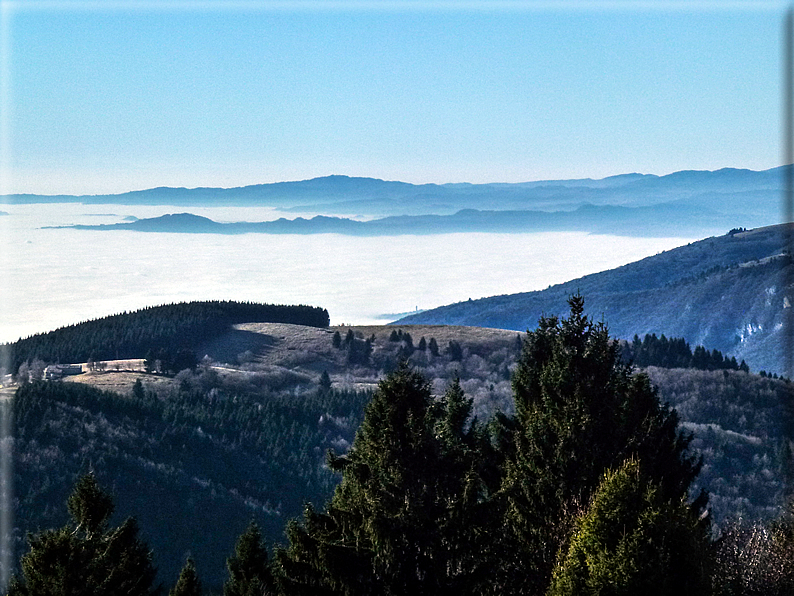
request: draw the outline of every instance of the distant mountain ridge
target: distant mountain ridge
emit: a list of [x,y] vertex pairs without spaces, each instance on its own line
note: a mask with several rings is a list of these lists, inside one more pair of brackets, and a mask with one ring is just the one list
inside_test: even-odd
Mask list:
[[572,211],[502,210],[463,209],[451,215],[405,215],[391,216],[365,221],[319,215],[308,219],[301,217],[290,219],[282,218],[272,221],[219,223],[205,217],[187,213],[169,214],[153,218],[138,219],[112,224],[59,226],[73,229],[103,231],[124,230],[143,232],[235,234],[256,233],[281,234],[301,234],[334,233],[357,236],[412,235],[483,232],[490,233],[517,233],[563,231],[582,231],[592,233],[632,236],[700,236],[730,227],[736,220],[737,214],[727,214],[692,205],[684,201],[637,207],[585,204]]
[[89,204],[162,205],[185,206],[264,206],[294,212],[341,215],[387,216],[392,215],[451,215],[465,209],[529,211],[572,211],[586,204],[602,206],[644,207],[685,200],[691,209],[714,212],[731,217],[740,225],[752,227],[778,223],[780,218],[780,200],[784,186],[784,166],[762,171],[728,168],[715,171],[681,171],[662,176],[647,174],[623,174],[602,179],[549,180],[519,183],[470,184],[466,183],[422,184],[335,175],[307,180],[254,185],[234,188],[180,188],[164,187],[106,195],[46,195],[20,194],[0,196],[0,203],[15,204],[75,202]]
[[566,299],[578,291],[585,297],[585,309],[591,316],[608,321],[611,335],[626,339],[651,333],[682,337],[693,345],[701,344],[746,361],[752,369],[785,373],[788,361],[785,353],[784,318],[794,299],[794,271],[786,243],[786,226],[778,225],[701,240],[612,270],[586,276],[539,291],[485,298],[436,308],[402,318],[397,324],[433,324],[466,325],[523,331],[533,328],[541,314],[562,314],[566,312]]

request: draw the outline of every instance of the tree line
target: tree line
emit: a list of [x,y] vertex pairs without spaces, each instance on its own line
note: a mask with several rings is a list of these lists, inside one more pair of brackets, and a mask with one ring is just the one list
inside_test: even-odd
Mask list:
[[[395,368],[394,364],[401,360],[407,360],[417,351],[423,353],[427,352],[432,356],[437,358],[440,354],[439,346],[435,338],[431,336],[429,343],[423,335],[415,346],[410,333],[401,329],[393,329],[389,336],[389,342],[400,344],[396,356],[396,360],[385,367],[389,372]],[[374,333],[367,339],[358,339],[350,328],[343,339],[339,331],[335,332],[332,338],[332,344],[334,348],[347,351],[347,364],[369,365],[375,339]],[[451,340],[443,353],[450,356],[451,361],[461,361],[463,357],[463,349],[459,342]]]
[[23,362],[41,361],[51,363],[70,363],[118,359],[139,358],[150,351],[189,349],[226,331],[231,325],[250,322],[288,323],[327,328],[330,320],[327,310],[318,307],[274,305],[248,302],[218,301],[204,301],[161,305],[93,320],[24,338],[13,343],[0,345],[0,361],[9,363],[11,371],[15,372]]
[[749,373],[749,368],[745,361],[737,362],[736,358],[724,356],[719,350],[714,349],[710,351],[699,344],[693,351],[684,338],[667,338],[663,333],[660,338],[655,334],[646,334],[642,340],[635,334],[633,340],[624,344],[622,348],[623,359],[639,367],[655,366],[666,368],[692,368],[700,370],[741,370]]

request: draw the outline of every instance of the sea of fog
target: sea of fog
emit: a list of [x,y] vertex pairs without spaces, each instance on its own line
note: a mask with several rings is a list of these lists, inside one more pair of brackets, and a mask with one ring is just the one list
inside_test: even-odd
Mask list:
[[[301,235],[266,235],[161,234],[126,231],[94,231],[44,228],[58,225],[118,223],[128,216],[151,217],[188,210],[163,206],[42,204],[1,206],[0,227],[0,342],[9,342],[25,336],[90,319],[149,306],[180,301],[217,299],[323,306],[329,311],[332,324],[382,324],[399,314],[481,297],[541,289],[591,273],[610,269],[698,239],[686,237],[646,238],[586,234],[581,232],[509,234],[466,233],[419,236],[353,237],[335,234]],[[223,222],[272,220],[283,214],[266,208],[189,208],[190,212]]]

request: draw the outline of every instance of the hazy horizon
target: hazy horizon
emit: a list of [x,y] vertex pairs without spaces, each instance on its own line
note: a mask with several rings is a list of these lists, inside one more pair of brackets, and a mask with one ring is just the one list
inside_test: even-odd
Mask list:
[[359,179],[381,180],[385,182],[398,182],[416,185],[432,184],[437,186],[462,184],[481,185],[494,184],[518,184],[527,183],[589,180],[597,181],[629,175],[654,176],[661,177],[681,172],[695,171],[704,172],[716,172],[722,170],[741,170],[757,172],[761,172],[782,167],[782,165],[778,165],[758,170],[739,166],[727,166],[716,168],[712,170],[700,170],[693,168],[686,168],[662,173],[630,171],[596,177],[558,178],[546,178],[508,182],[501,180],[493,180],[485,182],[472,182],[461,180],[415,182],[404,180],[375,178],[371,176],[340,174],[333,173],[303,179],[277,180],[270,182],[256,182],[244,185],[210,187],[204,186],[178,186],[166,184],[150,187],[133,188],[110,193],[76,194],[71,194],[63,192],[43,194],[39,193],[7,193],[11,195],[66,196],[94,196],[117,195],[161,188],[194,190],[205,188],[215,188],[223,190],[255,186],[296,182],[302,182],[327,178],[340,177]]
[[280,181],[304,180],[334,174],[418,183],[507,182],[605,177],[633,172],[663,174],[686,169],[705,170],[735,167],[763,170],[780,165],[783,4],[771,2],[713,3],[557,2],[395,3],[339,2],[167,2],[162,5],[137,2],[4,2],[0,17],[0,194],[109,194],[163,186],[228,188]]

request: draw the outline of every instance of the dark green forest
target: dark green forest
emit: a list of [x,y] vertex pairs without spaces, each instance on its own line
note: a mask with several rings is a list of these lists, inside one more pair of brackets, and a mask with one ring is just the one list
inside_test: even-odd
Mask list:
[[[171,594],[241,594],[714,594],[791,594],[794,587],[794,510],[762,525],[711,519],[708,494],[698,488],[700,478],[716,481],[715,470],[705,469],[688,426],[661,400],[649,377],[623,360],[620,344],[610,338],[607,327],[584,316],[582,298],[573,296],[568,318],[544,317],[521,341],[521,354],[512,373],[513,409],[480,421],[472,417],[473,402],[456,379],[436,398],[427,377],[405,362],[384,377],[373,394],[336,391],[325,373],[319,383],[255,376],[234,386],[206,366],[178,374],[178,389],[159,394],[137,383],[128,397],[65,383],[34,383],[21,386],[14,399],[16,440],[25,459],[16,461],[16,485],[30,487],[19,504],[21,516],[45,513],[27,539],[17,535],[20,565],[11,594],[111,594],[136,568],[144,581],[123,590],[129,594],[155,594],[160,581]],[[790,419],[790,383],[727,369],[693,371],[701,385],[718,382],[742,395],[729,398],[740,410],[747,434],[770,423],[781,451],[777,462],[759,462],[758,477],[769,475],[769,497],[783,504]],[[757,436],[730,431],[731,411],[712,429],[752,446],[766,445]],[[691,404],[681,377],[674,401],[677,408],[720,408],[719,400]],[[177,545],[166,565],[157,550],[171,537],[190,536],[190,543]],[[137,518],[110,525],[114,501],[122,514]],[[157,566],[183,570],[179,574],[151,579]],[[457,362],[450,346],[445,361],[462,367],[467,358],[464,347]],[[744,395],[744,378],[758,378],[757,392]],[[754,404],[771,419],[748,420]],[[679,374],[680,369],[650,368],[649,375]],[[736,443],[719,439],[729,461]],[[221,579],[207,571],[227,559]],[[158,544],[151,557],[143,545]]]
[[197,344],[212,339],[235,324],[250,322],[288,323],[324,327],[329,326],[329,315],[325,309],[307,306],[288,306],[243,302],[219,301],[207,301],[172,304],[147,308],[137,311],[110,316],[27,337],[11,344],[0,345],[0,364],[7,363],[10,372],[16,372],[22,363],[37,360],[52,363],[74,363],[101,360],[139,358],[148,352],[166,351],[173,354],[182,349],[193,349]]
[[668,338],[663,334],[659,337],[654,334],[646,334],[642,341],[636,333],[631,342],[625,342],[622,347],[622,358],[627,362],[642,368],[650,366],[656,366],[666,368],[691,368],[701,370],[741,370],[749,373],[749,368],[745,361],[738,362],[734,356],[729,358],[716,349],[710,351],[703,346],[697,345],[694,352],[684,338]]
[[352,440],[370,393],[307,388],[302,392],[279,393],[274,379],[254,379],[250,387],[233,387],[219,381],[213,371],[200,370],[182,375],[178,391],[158,396],[137,383],[131,395],[121,396],[76,383],[40,382],[21,385],[14,400],[15,478],[19,501],[16,508],[17,550],[24,550],[24,531],[62,525],[67,519],[62,506],[70,487],[80,475],[92,470],[110,491],[119,496],[120,511],[137,517],[144,534],[158,547],[156,562],[169,576],[182,565],[184,552],[192,552],[197,564],[206,571],[209,586],[219,583],[223,561],[214,561],[215,554],[225,552],[252,518],[258,522],[269,537],[281,536],[286,520],[301,513],[304,501],[321,505],[338,481],[322,463],[322,454],[331,447],[342,448]]

